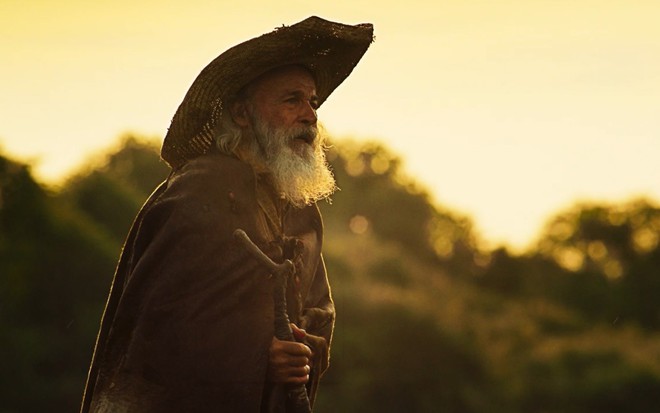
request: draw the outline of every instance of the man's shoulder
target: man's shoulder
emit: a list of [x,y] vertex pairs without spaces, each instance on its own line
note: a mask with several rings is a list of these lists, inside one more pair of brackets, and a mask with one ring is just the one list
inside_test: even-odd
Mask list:
[[160,225],[166,220],[176,227],[195,227],[197,232],[202,228],[208,229],[232,226],[234,221],[247,217],[252,220],[258,208],[256,196],[256,178],[252,168],[247,164],[229,156],[218,154],[209,154],[191,160],[171,174],[163,187],[148,204],[144,216]]
[[177,179],[196,180],[211,180],[216,183],[242,181],[254,181],[254,173],[252,168],[246,163],[236,158],[227,155],[216,153],[212,153],[192,159],[184,166],[174,173],[173,178]]
[[254,191],[256,179],[253,170],[248,164],[230,156],[215,153],[198,157],[191,160],[171,175],[167,184],[169,192],[184,193],[200,193],[209,196],[215,193],[230,191]]
[[253,170],[248,164],[230,156],[219,154],[208,154],[191,160],[181,167],[173,172],[166,182],[164,191],[160,195],[156,203],[160,205],[182,206],[186,209],[199,205],[217,206],[227,204],[227,200],[232,204],[235,198],[249,204],[256,203],[255,193],[256,179]]

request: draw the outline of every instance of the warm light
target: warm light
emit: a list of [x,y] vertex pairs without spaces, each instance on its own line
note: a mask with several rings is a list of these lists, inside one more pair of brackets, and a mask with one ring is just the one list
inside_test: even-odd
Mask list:
[[624,212],[618,209],[612,209],[609,213],[607,218],[609,223],[612,225],[617,226],[624,224],[626,218]]
[[602,241],[594,241],[589,243],[587,248],[587,252],[590,258],[595,261],[602,261],[606,256],[608,252],[607,248]]
[[573,234],[574,230],[574,225],[566,221],[561,221],[553,224],[550,229],[550,233],[552,237],[559,241],[566,241]]
[[615,279],[620,278],[623,274],[623,269],[621,263],[616,260],[612,259],[607,261],[603,267],[603,272],[604,270],[605,275],[611,279]]
[[366,170],[366,166],[363,160],[360,156],[356,156],[351,158],[347,161],[346,167],[346,171],[349,175],[354,177],[362,174]]
[[374,156],[371,160],[370,164],[371,170],[375,173],[380,175],[385,173],[389,170],[390,166],[389,160],[382,156]]
[[635,231],[632,235],[633,246],[635,250],[639,253],[647,253],[653,250],[657,247],[659,240],[659,233],[647,227],[643,227]]
[[453,255],[454,249],[453,244],[449,238],[445,237],[438,237],[434,242],[433,246],[435,251],[440,257],[445,258],[449,258]]
[[582,268],[584,261],[584,254],[578,249],[574,247],[566,247],[564,248],[558,248],[554,251],[553,255],[558,264],[564,268],[571,271],[578,271]]
[[[254,13],[264,5],[255,0],[245,0],[228,7],[225,1],[198,0],[190,7],[181,7],[174,2],[136,1],[91,2],[65,1],[0,1],[0,150],[31,162],[38,177],[54,184],[91,154],[104,148],[124,131],[162,136],[193,79],[206,64],[231,45],[313,14],[346,23],[374,22],[376,41],[348,78],[318,111],[331,137],[381,140],[406,162],[404,172],[419,182],[442,204],[472,216],[477,227],[487,240],[499,239],[523,249],[551,214],[580,197],[618,201],[637,195],[660,198],[660,168],[656,167],[660,145],[657,110],[660,105],[660,70],[658,1],[596,2],[511,1],[323,2],[278,1],[269,3],[269,13]],[[377,158],[354,159],[345,166],[354,177],[370,170],[377,174],[398,172],[399,163]],[[614,211],[607,218],[612,225],[624,224],[624,214]],[[559,241],[570,236],[570,228],[564,224],[557,228]],[[638,247],[645,249],[654,242],[642,233]]]
[[361,215],[356,215],[350,219],[349,224],[349,228],[353,233],[358,235],[362,235],[366,233],[369,227],[369,222],[367,218]]

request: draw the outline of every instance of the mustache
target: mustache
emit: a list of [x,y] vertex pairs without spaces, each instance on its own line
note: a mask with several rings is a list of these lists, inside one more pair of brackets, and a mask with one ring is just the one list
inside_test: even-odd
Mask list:
[[274,158],[280,150],[291,149],[289,145],[296,142],[296,140],[302,140],[314,153],[324,146],[325,136],[319,130],[317,124],[301,124],[285,126],[277,126],[270,124],[264,119],[256,114],[252,114],[250,119],[257,148],[261,154],[266,160]]
[[287,131],[287,140],[294,140],[299,139],[304,141],[309,144],[311,144],[319,138],[319,132],[317,127],[312,125],[307,126],[299,126],[293,127]]

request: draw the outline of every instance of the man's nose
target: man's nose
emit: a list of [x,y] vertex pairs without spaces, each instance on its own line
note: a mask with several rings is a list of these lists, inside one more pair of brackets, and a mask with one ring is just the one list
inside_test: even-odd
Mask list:
[[300,115],[300,121],[306,125],[315,125],[317,122],[317,116],[316,111],[310,103],[306,103],[308,104],[303,105],[302,112]]

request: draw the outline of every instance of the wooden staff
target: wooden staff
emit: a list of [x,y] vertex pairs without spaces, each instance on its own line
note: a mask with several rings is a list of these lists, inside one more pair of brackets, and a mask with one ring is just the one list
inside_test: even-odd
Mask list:
[[[287,282],[288,278],[295,273],[295,267],[292,261],[288,259],[280,264],[274,262],[256,246],[245,232],[241,229],[235,229],[233,235],[258,262],[269,270],[275,278],[275,285],[273,294],[274,302],[274,325],[275,337],[280,340],[287,341],[295,341],[287,312],[286,294]],[[311,408],[306,389],[304,384],[287,384],[288,398],[292,401],[293,413],[311,413]]]

